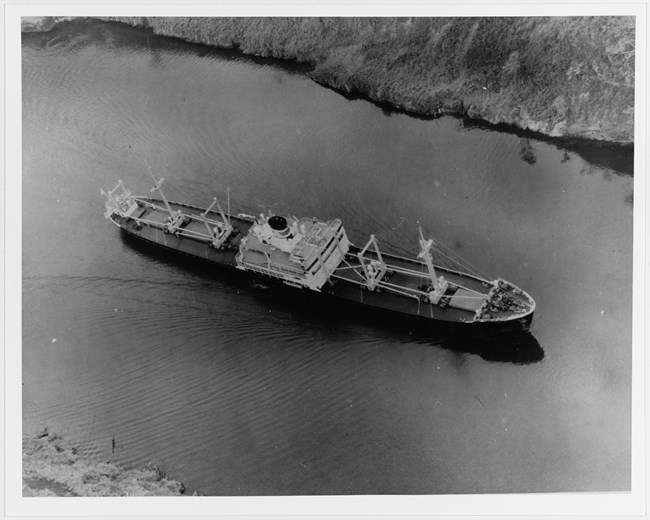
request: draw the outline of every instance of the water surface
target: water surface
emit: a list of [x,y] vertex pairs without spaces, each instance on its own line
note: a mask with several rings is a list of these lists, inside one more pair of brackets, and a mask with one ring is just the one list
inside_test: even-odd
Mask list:
[[[299,69],[156,37],[145,31],[99,22],[78,22],[45,33],[23,35],[23,432],[29,436],[45,426],[77,443],[82,454],[132,467],[156,465],[192,490],[211,495],[314,494],[410,494],[630,490],[632,187],[628,160],[602,160],[530,138],[466,124],[456,119],[423,120],[386,112],[365,101],[347,99],[310,81]],[[467,338],[437,330],[424,335],[402,324],[325,307],[308,307],[226,274],[172,261],[125,241],[104,216],[100,188],[112,188],[120,178],[137,193],[148,194],[151,171],[165,178],[168,198],[207,206],[215,195],[231,189],[233,209],[253,213],[264,211],[342,219],[352,240],[361,245],[373,231],[386,249],[402,253],[416,250],[416,222],[485,272],[513,281],[538,301],[531,336],[524,340]]]

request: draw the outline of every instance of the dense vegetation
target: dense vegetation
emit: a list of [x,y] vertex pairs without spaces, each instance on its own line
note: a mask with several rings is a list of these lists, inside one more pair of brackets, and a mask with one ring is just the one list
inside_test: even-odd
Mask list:
[[181,483],[167,478],[163,473],[156,469],[125,470],[110,462],[94,462],[80,457],[75,448],[66,444],[60,437],[50,434],[46,430],[34,438],[23,438],[23,496],[177,496],[184,493],[184,488]]
[[463,113],[495,123],[504,122],[555,136],[574,135],[616,141],[633,141],[634,67],[634,19],[630,17],[548,17],[544,18],[156,18],[120,19],[132,24],[151,28],[156,33],[221,47],[236,47],[246,53],[308,62],[313,65],[312,78],[344,91],[361,93],[377,101],[422,114],[444,112]]
[[310,74],[315,80],[346,92],[363,94],[376,101],[421,114],[433,115],[443,113],[465,114],[495,123],[505,123],[555,136],[576,136],[610,141],[633,142],[634,72],[634,17],[444,18],[155,18],[109,18],[137,26],[151,28],[155,33],[219,47],[237,48],[246,53],[271,57],[293,59],[313,65]]

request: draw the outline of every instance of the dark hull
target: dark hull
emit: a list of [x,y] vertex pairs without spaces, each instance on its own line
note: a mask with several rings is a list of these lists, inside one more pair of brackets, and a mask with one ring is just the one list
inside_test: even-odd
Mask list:
[[[320,292],[302,288],[290,287],[280,280],[258,273],[237,269],[235,257],[237,249],[238,241],[223,250],[210,249],[206,244],[187,238],[179,238],[148,226],[140,227],[128,219],[111,218],[127,237],[154,247],[176,258],[184,258],[193,262],[200,261],[203,265],[217,266],[230,272],[230,276],[234,275],[274,289],[291,298],[306,299],[334,307],[343,305],[355,313],[372,312],[392,319],[398,326],[400,321],[407,327],[412,327],[416,329],[431,328],[436,331],[441,327],[448,329],[461,329],[475,333],[489,333],[509,331],[528,331],[533,317],[532,311],[525,318],[487,322],[470,322],[474,312],[449,307],[442,309],[435,305],[419,302],[413,298],[409,298],[387,292],[373,292],[345,279],[339,278],[332,284],[326,284]],[[250,221],[233,217],[232,222],[239,236],[244,236],[250,227]],[[447,278],[453,280],[454,276],[479,287],[482,282],[478,279],[449,271],[444,273]],[[389,255],[384,255],[387,261],[400,262],[405,265],[410,261]],[[185,208],[196,209],[191,206],[179,205]],[[352,253],[358,249],[353,246]]]
[[207,283],[216,282],[224,290],[245,294],[251,298],[261,300],[260,304],[272,310],[287,313],[301,323],[319,330],[326,325],[342,328],[363,326],[369,335],[375,335],[383,341],[395,344],[412,343],[444,349],[454,352],[475,354],[488,361],[527,364],[543,360],[544,352],[537,340],[527,331],[514,330],[471,324],[434,321],[375,308],[307,290],[298,290],[275,281],[252,276],[247,272],[218,265],[205,261],[199,261],[194,257],[144,240],[125,231],[121,234],[123,242],[133,250],[156,261],[185,270]]

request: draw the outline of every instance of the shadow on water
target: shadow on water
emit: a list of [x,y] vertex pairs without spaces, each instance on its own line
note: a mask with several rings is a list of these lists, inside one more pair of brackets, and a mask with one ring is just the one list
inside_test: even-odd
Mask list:
[[346,302],[341,304],[338,300],[334,303],[319,302],[299,308],[295,316],[305,322],[320,323],[323,315],[329,314],[332,320],[339,324],[351,323],[364,326],[367,334],[375,336],[378,340],[391,343],[415,344],[440,348],[462,354],[475,354],[487,361],[498,362],[505,362],[524,365],[541,361],[544,357],[544,351],[539,343],[530,332],[512,331],[499,332],[482,329],[472,329],[462,324],[449,324],[408,317]]
[[[349,101],[363,100],[374,104],[388,117],[399,114],[425,121],[429,121],[445,117],[452,117],[458,120],[465,130],[479,130],[504,133],[514,135],[520,138],[520,158],[530,164],[537,162],[531,142],[542,142],[555,146],[558,150],[575,153],[591,164],[610,170],[614,173],[623,176],[632,176],[634,172],[634,146],[629,144],[622,144],[575,137],[552,137],[542,133],[522,129],[515,126],[501,123],[496,124],[480,119],[474,119],[467,116],[462,105],[453,110],[442,110],[433,114],[423,114],[400,108],[383,101],[378,101],[365,94],[354,91],[344,91],[313,78],[320,85],[339,94]],[[565,154],[562,161],[569,160],[569,156]]]
[[[540,133],[522,129],[506,124],[493,124],[486,121],[473,119],[461,116],[460,121],[465,129],[473,129],[489,131],[495,131],[515,135],[520,138],[520,152],[522,152],[522,160],[529,162],[530,155],[525,152],[529,150],[533,153],[530,141],[543,142],[555,146],[558,150],[575,153],[581,157],[587,162],[609,170],[621,176],[632,176],[634,172],[634,146],[609,143],[586,139],[550,137]],[[565,153],[562,162],[569,160],[569,156]]]
[[342,94],[348,99],[365,99],[377,105],[385,115],[403,114],[416,119],[431,120],[446,116],[454,117],[458,120],[464,129],[504,133],[514,135],[520,138],[520,158],[530,164],[534,164],[536,159],[531,142],[542,142],[554,146],[559,150],[565,152],[562,162],[569,160],[568,152],[575,153],[589,163],[609,170],[621,176],[634,176],[634,146],[630,144],[624,144],[609,142],[603,142],[591,139],[572,137],[552,137],[545,134],[502,123],[496,124],[480,119],[473,119],[462,113],[464,108],[460,107],[458,113],[444,113],[429,115],[419,114],[393,107],[385,103],[377,103],[366,96],[353,94]]
[[436,347],[459,353],[475,354],[488,361],[521,364],[531,364],[544,359],[544,352],[538,341],[528,332],[498,332],[481,329],[469,329],[464,324],[447,324],[414,318],[410,318],[305,291],[298,291],[280,284],[272,287],[251,280],[248,274],[237,270],[217,267],[213,264],[201,261],[121,233],[123,243],[140,255],[172,267],[180,267],[185,271],[206,281],[215,283],[215,290],[237,292],[241,297],[254,300],[257,305],[289,316],[299,326],[320,333],[325,339],[333,331],[337,331],[336,337],[340,339],[342,330],[348,330],[387,343],[415,344]]
[[530,139],[526,138],[521,138],[519,144],[519,152],[520,158],[529,164],[535,164],[537,159],[536,158],[535,151],[530,143]]
[[467,329],[466,325],[432,323],[428,321],[416,320],[408,320],[406,325],[404,318],[395,316],[371,316],[369,308],[364,317],[357,314],[357,318],[366,322],[381,333],[382,337],[393,342],[410,343],[440,347],[447,350],[459,353],[474,354],[487,361],[496,362],[504,362],[524,365],[539,362],[544,358],[544,351],[539,343],[530,332],[512,331],[500,332],[496,331]]

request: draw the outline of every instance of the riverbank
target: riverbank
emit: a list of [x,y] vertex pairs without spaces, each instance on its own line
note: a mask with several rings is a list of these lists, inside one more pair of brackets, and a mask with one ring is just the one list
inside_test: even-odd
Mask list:
[[[293,60],[311,65],[310,78],[347,94],[358,94],[378,103],[416,114],[433,117],[444,114],[465,116],[495,124],[505,124],[553,137],[591,140],[622,144],[633,144],[634,74],[634,19],[629,17],[459,18],[252,18],[108,17],[103,19],[148,29],[156,34],[221,48],[236,48],[247,54]],[[50,30],[58,21],[50,17],[42,20],[23,19],[23,30]]]
[[179,496],[184,494],[185,489],[182,483],[168,478],[157,468],[126,470],[111,462],[96,462],[80,456],[76,448],[58,436],[44,430],[35,437],[23,437],[23,497],[42,496]]

